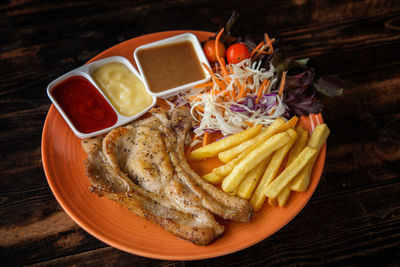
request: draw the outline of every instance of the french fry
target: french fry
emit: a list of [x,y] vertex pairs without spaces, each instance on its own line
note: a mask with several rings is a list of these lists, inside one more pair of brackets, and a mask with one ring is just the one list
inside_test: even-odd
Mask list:
[[[235,158],[231,160],[225,164],[213,169],[212,172],[216,174],[217,175],[225,177],[226,176],[232,171],[234,167],[250,153],[259,143],[264,142],[267,137],[264,139],[262,139],[256,143],[251,146],[247,148],[240,154]],[[261,134],[257,135],[260,136]]]
[[[307,144],[309,138],[309,134],[306,130],[301,127],[297,127],[296,130],[297,135],[298,133],[298,137],[296,141],[292,147],[289,152],[288,157],[286,164],[286,166],[290,165],[296,157],[297,157]],[[279,207],[282,207],[286,205],[288,198],[289,200],[290,192],[291,192],[290,185],[287,185],[281,192],[275,200],[277,200]],[[270,201],[272,200],[270,197],[269,202],[270,206],[271,205]],[[304,169],[300,172],[301,173]]]
[[220,140],[194,150],[187,157],[192,160],[197,160],[211,157],[215,156],[219,153],[226,150],[236,146],[241,143],[257,135],[262,129],[262,125],[259,125],[252,127],[236,134],[226,137]]
[[257,165],[254,169],[249,172],[246,177],[240,184],[237,190],[237,195],[242,198],[248,200],[251,196],[253,192],[261,178],[264,172],[267,165],[271,159],[271,155]]
[[220,166],[213,169],[212,172],[213,173],[216,175],[223,177],[225,177],[233,170],[234,166],[233,164],[236,159],[225,164]]
[[279,194],[293,179],[312,159],[318,152],[317,149],[312,148],[307,145],[291,164],[286,167],[277,178],[270,183],[267,187],[264,192],[265,196],[271,198],[276,198]]
[[319,124],[314,130],[308,142],[308,146],[316,149],[319,152],[311,160],[306,166],[293,180],[291,184],[291,190],[295,191],[302,192],[306,191],[310,183],[313,166],[322,147],[325,143],[330,133],[330,131],[326,124]]
[[224,177],[219,176],[211,172],[211,173],[206,174],[202,176],[202,178],[213,184],[216,184],[221,183],[224,178]]
[[246,149],[251,146],[259,143],[273,135],[277,133],[284,132],[290,128],[294,128],[298,121],[298,117],[294,116],[290,120],[286,122],[281,118],[277,119],[263,131],[258,135],[244,142],[237,146],[225,151],[218,154],[220,160],[225,163],[230,161],[235,158]]
[[231,172],[236,165],[250,153],[253,149],[252,147],[248,147],[244,152],[234,159],[225,164],[213,169],[212,172],[216,174],[217,175],[225,177],[226,176]]
[[288,165],[297,157],[307,144],[307,143],[309,139],[309,135],[308,131],[300,127],[297,127],[296,130],[297,135],[298,133],[298,138],[291,149],[288,156],[287,165]]
[[277,198],[277,200],[279,207],[282,207],[286,205],[287,201],[289,198],[291,192],[290,185],[289,185],[285,187],[284,188],[280,193]]
[[[313,162],[315,162],[315,159],[312,159],[310,163],[308,164],[298,173],[289,186],[290,186],[291,191],[302,192],[306,191],[309,185],[311,180],[311,176],[313,168]],[[316,156],[317,158],[318,154],[318,152]]]
[[264,203],[266,199],[264,192],[264,188],[268,186],[273,180],[276,176],[279,170],[283,160],[291,147],[295,142],[298,136],[296,132],[292,129],[290,129],[285,132],[290,136],[290,141],[284,146],[283,146],[275,152],[262,177],[250,200],[250,204],[255,211],[257,211],[261,208]]
[[295,128],[299,119],[297,116],[294,116],[284,124],[280,130],[281,131],[285,131],[291,128]]
[[278,118],[270,125],[264,130],[256,136],[232,148],[222,152],[218,154],[218,158],[223,162],[226,163],[234,159],[235,158],[248,148],[255,144],[262,142],[274,134],[278,132],[278,131],[285,123],[284,119],[282,118]]
[[266,158],[276,150],[288,143],[290,141],[290,137],[285,131],[284,133],[280,133],[273,136],[258,146],[253,149],[245,158],[236,165],[230,174],[226,176],[222,183],[222,188],[225,192],[230,193],[235,192],[237,188],[242,181],[245,177],[245,175],[259,163]]

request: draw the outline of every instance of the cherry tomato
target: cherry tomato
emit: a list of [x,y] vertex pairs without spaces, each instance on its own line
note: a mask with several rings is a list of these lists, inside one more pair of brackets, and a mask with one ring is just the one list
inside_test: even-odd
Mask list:
[[249,50],[246,45],[245,45],[241,43],[237,43],[228,47],[226,54],[227,60],[228,63],[232,64],[236,64],[240,62],[245,59],[250,58],[250,54]]
[[[207,58],[210,63],[213,63],[218,61],[216,55],[215,44],[215,40],[210,40],[206,42],[203,47],[204,52]],[[226,50],[224,44],[220,42],[219,43],[219,56],[221,57],[225,57]]]

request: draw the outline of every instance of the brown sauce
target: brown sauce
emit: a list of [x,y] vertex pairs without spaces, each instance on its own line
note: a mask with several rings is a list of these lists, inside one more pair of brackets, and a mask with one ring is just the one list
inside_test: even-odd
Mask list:
[[152,92],[160,92],[186,84],[201,80],[205,78],[205,76],[194,48],[190,41],[182,41],[182,42],[144,49],[138,52],[137,57],[140,62],[143,74],[148,82],[149,87]]

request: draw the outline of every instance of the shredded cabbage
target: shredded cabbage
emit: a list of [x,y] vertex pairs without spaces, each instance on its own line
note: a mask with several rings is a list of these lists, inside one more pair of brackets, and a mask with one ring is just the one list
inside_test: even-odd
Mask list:
[[[196,136],[201,136],[206,132],[220,131],[224,136],[237,133],[249,127],[249,125],[258,125],[256,124],[268,125],[272,123],[275,119],[284,115],[287,109],[286,105],[282,102],[282,98],[275,92],[271,92],[271,88],[277,81],[272,63],[268,70],[261,67],[261,61],[252,62],[251,59],[246,59],[237,64],[231,64],[227,65],[231,70],[231,74],[227,77],[223,77],[220,73],[216,72],[213,78],[214,84],[212,88],[204,89],[193,89],[188,91],[180,96],[170,100],[177,106],[190,105],[193,118],[200,124],[193,130]],[[237,94],[239,86],[243,86],[249,91],[246,96],[239,99],[233,100],[233,95]],[[266,80],[270,80],[269,86],[264,91],[256,104],[256,99],[260,89],[261,85]],[[225,89],[219,87],[218,82],[222,82],[226,85]]]

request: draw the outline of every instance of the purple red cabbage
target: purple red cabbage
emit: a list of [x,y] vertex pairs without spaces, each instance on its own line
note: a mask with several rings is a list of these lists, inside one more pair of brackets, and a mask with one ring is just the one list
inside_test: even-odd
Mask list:
[[257,111],[261,113],[263,113],[268,112],[271,108],[277,104],[277,98],[276,100],[277,93],[271,93],[269,94],[264,94],[259,100],[257,104],[256,101],[257,96],[248,96],[242,101],[238,103],[242,105],[242,106],[236,104],[232,104],[230,107],[231,110],[235,112],[244,113],[250,116],[250,114],[249,110],[252,111]]

